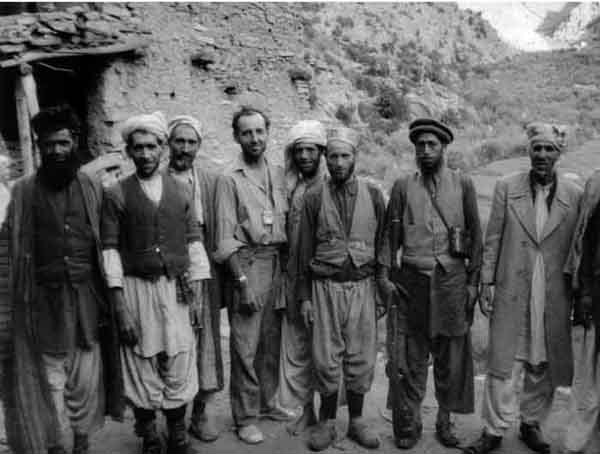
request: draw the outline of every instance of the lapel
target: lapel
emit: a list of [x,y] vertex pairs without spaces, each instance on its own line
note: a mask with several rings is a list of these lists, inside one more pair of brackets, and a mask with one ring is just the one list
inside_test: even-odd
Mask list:
[[561,177],[557,174],[556,185],[556,191],[552,202],[548,219],[544,227],[540,242],[544,241],[560,224],[565,216],[568,212],[570,207],[569,198]]
[[507,196],[509,205],[515,214],[520,223],[526,232],[536,244],[538,243],[537,238],[535,222],[535,212],[531,192],[528,173],[526,172],[520,174],[512,186],[508,188]]

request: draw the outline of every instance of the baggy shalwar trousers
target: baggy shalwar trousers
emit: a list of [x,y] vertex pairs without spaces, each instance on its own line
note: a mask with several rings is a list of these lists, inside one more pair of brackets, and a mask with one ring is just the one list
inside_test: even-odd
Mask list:
[[374,278],[369,278],[358,281],[338,282],[330,280],[314,280],[312,286],[312,296],[314,312],[314,318],[312,338],[312,349],[317,390],[323,395],[338,393],[342,377],[347,390],[360,394],[364,394],[369,391],[373,380],[376,355],[376,314],[375,310],[376,288]]

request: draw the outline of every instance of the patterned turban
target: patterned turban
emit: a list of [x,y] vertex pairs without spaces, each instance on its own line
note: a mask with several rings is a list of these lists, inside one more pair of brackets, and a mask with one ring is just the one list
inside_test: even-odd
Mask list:
[[539,142],[543,142],[548,143],[555,147],[557,150],[562,152],[566,146],[566,131],[561,127],[551,124],[539,122],[534,122],[527,125],[525,129],[529,144],[531,146]]
[[202,125],[200,121],[194,117],[186,115],[181,115],[173,118],[169,121],[168,128],[168,138],[170,139],[174,131],[177,127],[181,125],[185,125],[191,127],[196,133],[198,137],[199,141],[201,141],[203,136],[202,133]]
[[121,134],[124,141],[127,143],[131,135],[135,132],[147,132],[156,135],[161,141],[166,141],[167,137],[167,124],[166,119],[160,110],[150,114],[142,114],[131,117],[125,121],[122,127]]
[[336,142],[340,142],[345,143],[352,146],[355,152],[356,151],[360,140],[360,135],[356,130],[344,127],[341,127],[330,130],[327,139],[327,144],[328,146]]

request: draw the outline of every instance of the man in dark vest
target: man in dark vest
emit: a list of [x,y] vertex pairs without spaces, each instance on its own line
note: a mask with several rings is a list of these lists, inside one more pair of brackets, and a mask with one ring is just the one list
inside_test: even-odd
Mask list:
[[[451,430],[450,412],[472,413],[474,405],[473,369],[470,333],[470,318],[476,298],[481,264],[482,236],[474,187],[470,177],[446,167],[444,156],[447,145],[453,140],[453,134],[446,126],[432,119],[417,119],[409,127],[409,138],[415,147],[418,170],[399,179],[393,186],[386,216],[387,229],[390,234],[391,267],[390,278],[408,293],[409,298],[403,298],[401,307],[407,324],[405,360],[408,368],[403,381],[410,411],[405,424],[405,433],[395,441],[400,449],[411,449],[421,437],[422,429],[420,409],[426,390],[429,354],[433,356],[436,397],[439,406],[436,423],[436,437],[446,447],[456,447],[459,442]],[[461,251],[451,250],[452,231],[462,237],[463,243],[470,243],[470,247]]]
[[183,454],[187,452],[188,444],[184,419],[187,404],[191,402],[199,389],[196,360],[196,342],[190,318],[190,305],[196,302],[195,295],[201,292],[203,279],[210,277],[210,270],[193,202],[182,185],[167,173],[159,172],[160,159],[166,145],[167,125],[161,113],[131,117],[123,124],[122,134],[129,155],[135,164],[136,172],[107,191],[103,208],[102,228],[103,252],[111,298],[117,314],[122,342],[121,355],[125,396],[134,409],[136,434],[143,438],[142,453],[157,454],[163,452],[155,421],[155,410],[162,410],[166,418],[169,435],[167,453],[172,454]]
[[101,427],[107,409],[115,416],[121,415],[104,386],[113,383],[109,374],[104,374],[103,359],[110,368],[119,356],[103,357],[101,348],[102,326],[108,327],[110,318],[104,295],[99,228],[102,191],[100,184],[79,171],[78,138],[80,130],[79,121],[69,107],[56,107],[40,111],[32,120],[41,158],[41,167],[34,175],[24,177],[15,184],[3,229],[9,240],[10,286],[13,309],[13,356],[8,375],[9,383],[4,388],[7,434],[13,453],[64,454],[69,443],[66,439],[69,423],[74,435],[73,454],[88,453],[88,436],[92,431]]
[[[362,418],[364,396],[369,390],[373,381],[376,352],[376,279],[387,282],[387,268],[381,258],[384,226],[385,204],[381,191],[355,176],[354,171],[359,137],[355,131],[344,127],[331,131],[327,141],[326,160],[331,179],[310,189],[305,195],[300,227],[298,254],[298,297],[301,302],[301,314],[308,329],[312,330],[312,347],[317,389],[321,396],[320,422],[311,435],[309,446],[312,450],[321,451],[332,445],[336,438],[335,422],[338,403],[338,392],[342,375],[345,385],[350,418],[348,437],[367,448],[373,449],[379,447],[379,439]],[[384,287],[386,293],[391,284]]]
[[281,330],[281,311],[282,289],[281,254],[287,243],[285,224],[287,201],[282,167],[273,165],[265,155],[270,123],[268,118],[262,111],[249,107],[244,107],[233,115],[232,126],[234,138],[242,150],[235,162],[217,182],[217,222],[216,226],[217,246],[215,260],[226,265],[228,272],[226,284],[230,327],[231,375],[231,406],[238,437],[246,443],[257,444],[265,439],[256,424],[260,413],[273,418],[278,417],[274,399],[278,383]]
[[[203,292],[196,296],[201,299],[196,303],[195,319],[193,323],[197,328],[197,355],[199,390],[194,400],[190,429],[190,433],[200,440],[207,442],[215,441],[219,435],[214,416],[214,401],[215,393],[223,388],[223,367],[221,354],[220,321],[220,313],[223,301],[222,294],[221,266],[211,261],[211,279],[204,280]],[[170,156],[169,173],[183,184],[194,203],[197,216],[202,228],[205,247],[209,255],[215,250],[215,230],[216,216],[215,211],[216,175],[205,168],[204,163],[193,165],[202,143],[202,130],[200,122],[192,116],[183,115],[172,118],[168,124]]]

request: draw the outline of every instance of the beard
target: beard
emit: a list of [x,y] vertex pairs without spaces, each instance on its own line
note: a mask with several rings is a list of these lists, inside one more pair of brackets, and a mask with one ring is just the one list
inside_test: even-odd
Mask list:
[[57,191],[61,190],[68,186],[75,177],[80,163],[75,153],[71,152],[68,158],[63,161],[58,161],[53,157],[46,155],[41,155],[41,165],[39,172],[42,181],[49,189]]

